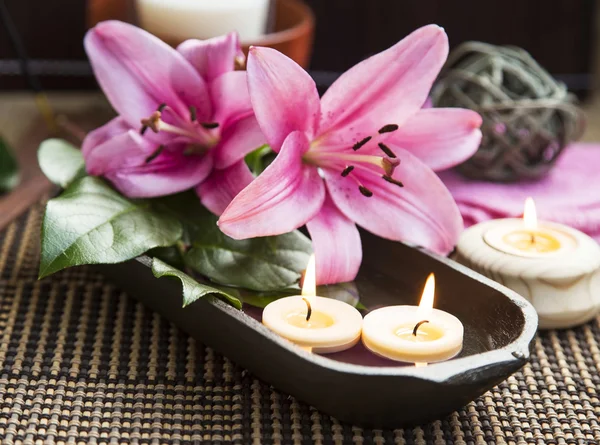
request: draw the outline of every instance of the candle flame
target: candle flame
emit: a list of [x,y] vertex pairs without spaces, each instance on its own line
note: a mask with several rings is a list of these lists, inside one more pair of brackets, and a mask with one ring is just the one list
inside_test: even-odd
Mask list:
[[525,227],[529,230],[533,230],[537,229],[537,216],[535,204],[533,198],[529,197],[525,201],[524,211],[523,215],[523,219]]
[[316,273],[315,256],[314,254],[310,256],[305,273],[303,283],[301,295],[307,297],[316,296]]
[[430,273],[426,281],[420,302],[417,312],[420,316],[426,316],[431,310],[433,308],[435,291],[435,277],[433,273]]

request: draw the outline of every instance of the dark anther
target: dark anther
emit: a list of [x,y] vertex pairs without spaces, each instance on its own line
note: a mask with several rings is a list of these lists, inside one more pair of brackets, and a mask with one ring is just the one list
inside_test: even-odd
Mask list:
[[381,150],[389,157],[392,158],[396,158],[396,156],[394,152],[386,145],[383,143],[379,143],[378,145]]
[[419,322],[415,325],[412,335],[415,336],[417,336],[417,332],[419,327],[423,324],[425,323],[429,323],[429,321],[427,320],[423,320]]
[[341,176],[344,177],[348,176],[353,170],[354,168],[355,167],[351,165],[349,166],[348,166],[342,171]]
[[219,127],[219,123],[215,122],[208,122],[204,123],[200,123],[202,124],[200,125],[206,129],[214,129],[218,127]]
[[204,146],[199,144],[189,144],[185,149],[183,153],[186,156],[196,155],[200,155],[204,154],[207,150],[207,147]]
[[190,117],[192,122],[196,121],[197,119],[197,108],[194,106],[190,106]]
[[352,148],[354,151],[360,150],[359,149],[371,140],[373,138],[370,136],[368,136],[356,143],[354,145]]
[[366,197],[372,197],[373,195],[373,193],[368,189],[362,185],[359,185],[359,190],[362,195]]
[[307,307],[307,312],[306,319],[307,323],[310,319],[312,314],[312,308],[310,303],[308,299],[306,298],[302,298],[305,303],[306,303]]
[[392,184],[396,185],[400,187],[404,187],[404,184],[400,181],[396,180],[390,176],[384,175],[381,177],[386,181]]
[[157,111],[160,112],[164,111],[164,110],[167,106],[167,104],[165,103],[161,103],[158,108]]
[[145,163],[147,164],[151,162],[159,156],[165,148],[165,146],[164,145],[160,145],[156,150],[145,159]]
[[381,134],[387,133],[395,131],[399,128],[398,125],[394,124],[388,124],[379,129],[378,133]]
[[391,176],[393,173],[396,167],[400,164],[400,160],[396,158],[391,159],[385,158],[383,160],[383,168],[386,174],[386,175]]

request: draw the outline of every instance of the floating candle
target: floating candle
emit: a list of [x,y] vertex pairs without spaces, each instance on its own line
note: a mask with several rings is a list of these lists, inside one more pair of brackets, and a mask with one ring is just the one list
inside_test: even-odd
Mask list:
[[352,347],[359,341],[362,327],[362,317],[359,311],[349,304],[333,299],[316,296],[316,272],[314,256],[311,256],[307,268],[302,289],[302,295],[282,298],[267,305],[263,311],[262,320],[265,325],[280,335],[305,348],[317,353],[329,353],[338,352]]
[[226,34],[232,31],[237,31],[242,41],[252,41],[257,39],[265,33],[270,0],[137,0],[137,9],[141,24],[144,29],[171,43],[178,43],[184,40],[193,38],[200,39],[206,39]]
[[459,262],[514,290],[529,300],[538,311],[540,328],[565,328],[580,324],[594,317],[600,310],[600,247],[592,238],[572,228],[556,223],[538,222],[533,199],[527,198],[523,219],[504,219],[488,221],[474,226],[464,232],[458,243],[456,258]]
[[405,305],[384,307],[371,312],[364,318],[362,338],[364,345],[374,353],[393,360],[407,362],[416,362],[418,366],[423,366],[427,362],[437,362],[446,360],[458,354],[462,348],[463,334],[464,330],[461,322],[454,316],[446,312],[433,308],[435,289],[435,282],[434,275],[430,274],[425,285],[419,307]]

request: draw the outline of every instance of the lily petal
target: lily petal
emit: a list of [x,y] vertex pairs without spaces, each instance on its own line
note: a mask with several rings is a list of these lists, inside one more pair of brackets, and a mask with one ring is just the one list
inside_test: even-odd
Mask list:
[[185,41],[177,47],[177,51],[181,53],[192,65],[205,80],[209,82],[223,74],[234,70],[236,59],[243,63],[244,55],[240,47],[239,36],[235,31],[225,35],[205,40],[199,40],[193,39]]
[[329,196],[327,196],[321,209],[318,214],[305,224],[312,239],[316,262],[318,266],[317,277],[317,284],[329,284],[353,281],[358,273],[362,259],[362,249],[360,236],[356,225],[339,211]]
[[132,130],[132,128],[122,117],[116,117],[104,125],[88,133],[83,141],[81,150],[84,157],[89,156],[94,149],[98,146],[117,136]]
[[251,183],[254,177],[245,162],[242,160],[228,168],[221,170],[213,170],[209,177],[196,187],[196,191],[203,205],[216,215],[221,215],[234,198],[247,186]]
[[456,108],[429,108],[421,110],[407,121],[400,129],[390,135],[386,142],[406,149],[423,161],[434,170],[444,170],[459,164],[470,158],[478,149],[482,135],[480,130],[482,119],[480,115],[471,110]]
[[107,21],[99,24],[87,33],[84,44],[98,82],[116,111],[133,127],[140,126],[140,119],[145,118],[155,111],[161,103],[165,103],[181,116],[189,117],[189,106],[195,105],[199,119],[208,119],[212,113],[206,83],[182,55],[156,37],[132,25],[117,21]]
[[[393,148],[401,162],[394,172],[393,178],[404,183],[403,187],[384,181],[378,173],[369,169],[356,168],[349,177],[342,177],[338,171],[324,170],[327,187],[337,207],[349,218],[366,229],[384,238],[416,244],[445,255],[453,249],[463,228],[463,222],[457,206],[448,190],[434,172],[421,161],[407,151],[400,148]],[[357,187],[356,178],[374,194],[370,197],[363,196]]]
[[[125,195],[133,198],[162,196],[186,190],[195,186],[208,176],[213,165],[212,156],[185,156],[183,152],[185,148],[185,144],[175,144],[158,151],[158,146],[132,129],[108,138],[110,131],[114,130],[122,123],[115,120],[100,129],[91,133],[86,140],[86,147],[83,153],[87,172],[91,175],[106,177],[118,189]],[[91,142],[97,142],[94,146]]]
[[247,65],[248,85],[255,115],[272,149],[278,152],[288,134],[294,131],[300,131],[305,132],[311,141],[317,129],[320,116],[320,101],[316,85],[308,73],[292,60],[274,49],[269,48],[251,47]]
[[158,148],[147,139],[140,136],[138,132],[132,130],[121,120],[117,118],[89,134],[84,141],[82,149],[87,171],[90,175],[100,176],[112,172],[136,167],[143,164],[148,156]]
[[343,74],[327,91],[321,100],[322,116],[319,132],[328,144],[342,144],[351,145],[365,137],[375,135],[379,129],[388,124],[401,125],[421,108],[427,98],[431,86],[444,63],[448,53],[448,39],[443,29],[435,25],[429,25],[415,31],[392,47],[361,62]]
[[293,132],[286,139],[279,154],[260,176],[241,192],[237,196],[226,209],[219,220],[219,227],[228,236],[239,239],[276,235],[289,232],[303,225],[317,214],[321,207],[325,198],[325,187],[316,167],[304,165],[301,157],[309,148],[309,141],[303,132]]
[[163,196],[180,192],[194,187],[208,176],[212,168],[212,156],[207,156],[183,157],[174,159],[165,166],[150,166],[143,165],[138,168],[111,172],[104,175],[123,194],[132,198],[146,198]]
[[211,99],[214,106],[214,114],[212,120],[219,123],[222,126],[226,126],[240,119],[253,114],[247,83],[246,73],[242,71],[232,71],[224,74],[214,80],[209,86]]
[[266,140],[257,122],[255,117],[251,115],[226,128],[224,132],[220,143],[215,149],[215,167],[219,169],[224,169],[244,159],[246,155],[265,144]]

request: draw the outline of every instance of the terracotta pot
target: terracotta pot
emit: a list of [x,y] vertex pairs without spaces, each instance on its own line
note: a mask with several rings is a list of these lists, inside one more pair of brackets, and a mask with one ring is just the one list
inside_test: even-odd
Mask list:
[[314,25],[315,21],[312,11],[306,4],[299,0],[277,0],[275,14],[275,32],[267,34],[257,41],[244,45],[243,49],[246,54],[250,45],[263,46],[274,48],[283,53],[305,68],[309,65],[312,49],[314,34]]
[[[302,66],[306,68],[310,61],[314,32],[314,16],[310,8],[300,0],[276,0],[275,13],[275,31],[266,35],[254,42],[244,42],[243,48],[246,54],[250,45],[265,46],[274,48],[285,54]],[[88,7],[88,23],[90,27],[103,20],[116,19],[136,23],[135,15],[133,10],[131,1],[117,0],[89,0]],[[168,43],[175,46],[182,42],[173,40],[164,36],[159,36]]]

